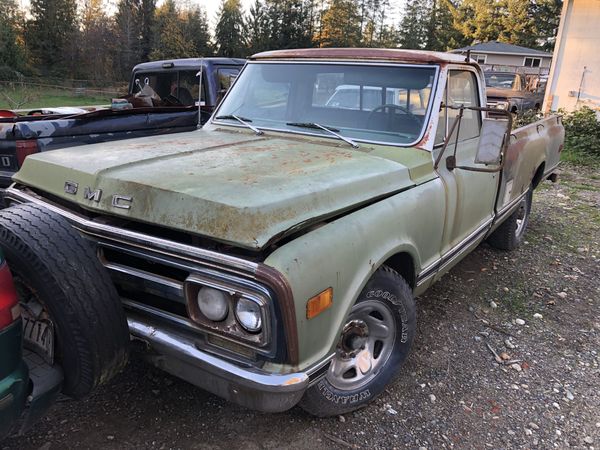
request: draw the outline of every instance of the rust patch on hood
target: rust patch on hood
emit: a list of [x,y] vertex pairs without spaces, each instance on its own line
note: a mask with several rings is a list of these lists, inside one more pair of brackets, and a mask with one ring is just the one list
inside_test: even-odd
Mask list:
[[[280,137],[240,135],[212,131],[183,134],[174,143],[163,137],[129,142],[81,147],[75,153],[59,150],[29,158],[19,176],[19,182],[41,189],[92,210],[189,232],[250,249],[260,249],[273,238],[300,224],[345,210],[362,203],[414,185],[404,164],[356,150],[304,140],[288,139]],[[130,209],[119,209],[110,203],[114,194],[133,197]],[[102,198],[96,202],[83,198],[83,189],[88,186],[93,190],[102,189]],[[64,192],[65,179],[77,183],[81,188],[75,197]]]

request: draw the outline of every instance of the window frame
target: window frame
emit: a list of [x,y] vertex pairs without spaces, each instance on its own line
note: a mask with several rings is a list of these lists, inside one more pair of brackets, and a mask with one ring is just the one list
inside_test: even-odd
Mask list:
[[[431,93],[427,110],[425,114],[421,131],[418,137],[412,142],[402,144],[385,141],[380,141],[352,138],[352,140],[358,143],[373,144],[401,148],[408,148],[416,146],[425,136],[432,117],[433,107],[435,100],[435,94],[438,89],[441,73],[441,68],[440,64],[424,64],[396,63],[373,61],[348,61],[344,60],[326,61],[319,59],[309,59],[300,61],[296,59],[264,60],[250,60],[243,67],[235,81],[236,84],[243,72],[250,66],[256,64],[290,64],[345,65],[352,66],[356,65],[363,66],[401,67],[434,69]],[[244,125],[216,120],[222,106],[227,98],[230,94],[234,85],[232,85],[211,117],[210,124],[229,126],[236,128],[245,128]],[[315,133],[305,130],[300,131],[286,129],[266,127],[260,127],[261,130],[301,135],[305,135],[322,138],[327,138],[328,136],[319,133]]]
[[[472,55],[471,53],[471,58],[475,60],[478,64],[487,64],[487,54],[479,53],[473,53]],[[482,62],[478,59],[481,57],[483,57],[483,62]]]
[[[532,68],[541,68],[542,66],[542,58],[540,57],[525,56],[523,62],[523,67]],[[531,64],[529,65],[526,64],[526,63],[529,58],[531,60]],[[537,61],[535,60],[539,61],[539,63],[536,67],[536,65],[534,65],[534,61]]]
[[[449,67],[446,74],[445,85],[441,96],[441,100],[444,105],[448,97],[448,83],[452,72],[467,72],[472,74],[475,80],[477,97],[478,107],[482,107],[482,87],[480,82],[483,76],[483,72],[479,72],[471,68],[459,67]],[[479,129],[480,131],[478,135],[462,140],[457,140],[460,142],[472,139],[479,138],[481,135],[481,128],[483,124],[483,111],[473,111],[478,114],[479,122]],[[449,116],[446,109],[444,124],[445,131],[444,132],[444,142],[447,137],[447,134],[449,130]],[[436,132],[433,144],[433,149],[443,145],[443,142],[435,142],[437,135],[437,129]],[[438,128],[441,122],[438,120]]]

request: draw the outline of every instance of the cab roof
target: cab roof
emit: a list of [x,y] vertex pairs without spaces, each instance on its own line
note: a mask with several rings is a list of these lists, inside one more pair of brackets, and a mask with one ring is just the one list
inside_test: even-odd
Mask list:
[[205,67],[209,67],[213,65],[236,65],[241,66],[245,64],[246,60],[237,58],[210,57],[206,58],[189,58],[165,60],[153,61],[137,64],[133,69],[133,71],[145,70],[159,70],[163,69],[167,70],[184,69],[199,69],[202,64]]
[[[348,60],[359,61],[364,60],[375,61],[373,60],[384,61],[403,62],[423,64],[456,63],[467,63],[465,56],[450,53],[416,50],[398,49],[376,48],[308,48],[306,49],[292,49],[269,51],[256,54],[250,57],[250,60],[324,59],[335,60]],[[473,64],[474,61],[467,62]]]

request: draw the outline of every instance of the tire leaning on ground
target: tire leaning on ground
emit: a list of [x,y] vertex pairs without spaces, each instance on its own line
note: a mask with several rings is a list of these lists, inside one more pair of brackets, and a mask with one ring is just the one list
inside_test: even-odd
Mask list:
[[306,411],[313,415],[322,417],[347,413],[365,406],[383,392],[385,388],[398,372],[409,353],[414,338],[416,327],[416,308],[410,287],[402,277],[389,267],[382,266],[372,276],[360,294],[347,319],[337,346],[336,353],[325,376],[307,390],[299,405]]
[[533,187],[530,186],[527,193],[519,203],[517,208],[487,239],[489,244],[496,248],[504,250],[512,250],[519,246],[523,241],[528,223],[532,203]]
[[108,274],[98,260],[89,243],[76,232],[63,217],[35,204],[21,204],[0,211],[0,246],[3,250],[12,273],[21,301],[33,302],[42,306],[54,328],[55,360],[63,369],[64,377],[62,392],[75,398],[84,397],[96,387],[108,380],[124,367],[128,359],[129,336],[126,318],[121,302]]

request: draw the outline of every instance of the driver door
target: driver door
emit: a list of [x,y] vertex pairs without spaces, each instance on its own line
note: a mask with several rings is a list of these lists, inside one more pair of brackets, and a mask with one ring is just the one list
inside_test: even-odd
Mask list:
[[[445,186],[447,206],[441,252],[442,262],[436,279],[440,277],[444,271],[480,242],[489,228],[494,214],[494,206],[498,185],[499,174],[468,171],[457,168],[449,171],[446,165],[446,157],[455,154],[457,166],[484,167],[484,165],[475,163],[482,123],[482,115],[481,111],[465,110],[459,127],[454,130],[444,154],[441,159],[437,171]],[[482,97],[475,70],[450,70],[448,76],[436,137],[436,144],[434,148],[434,158],[437,158],[442,149],[443,143],[460,111],[447,108],[446,105],[461,106],[481,106]]]

